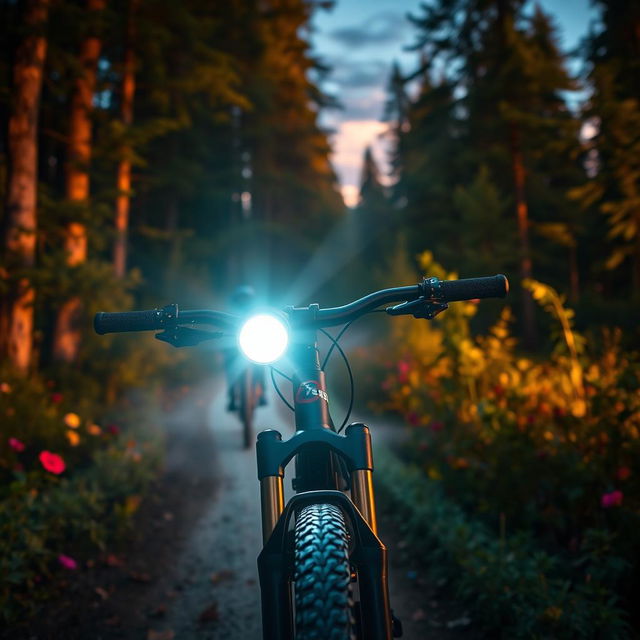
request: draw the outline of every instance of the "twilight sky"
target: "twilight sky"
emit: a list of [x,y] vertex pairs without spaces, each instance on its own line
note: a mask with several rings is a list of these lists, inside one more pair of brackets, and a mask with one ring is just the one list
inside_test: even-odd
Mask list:
[[[416,66],[417,54],[402,49],[414,41],[415,30],[405,17],[407,13],[420,14],[421,0],[337,0],[333,11],[319,11],[314,20],[315,30],[312,37],[315,53],[333,68],[323,87],[343,104],[344,110],[325,113],[320,123],[336,131],[332,141],[334,151],[332,160],[340,181],[345,202],[352,207],[357,201],[363,151],[368,144],[373,146],[375,156],[383,170],[385,165],[385,152],[379,137],[387,127],[381,122],[386,96],[386,88],[392,62],[396,59],[405,73]],[[589,25],[596,15],[588,0],[538,0],[543,9],[555,18],[564,51],[573,48],[588,31]]]

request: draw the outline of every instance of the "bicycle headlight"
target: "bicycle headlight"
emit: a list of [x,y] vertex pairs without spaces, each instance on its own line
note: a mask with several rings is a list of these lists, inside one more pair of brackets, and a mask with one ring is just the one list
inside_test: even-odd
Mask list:
[[276,316],[268,314],[259,314],[248,318],[239,332],[238,341],[241,350],[247,358],[257,363],[266,364],[276,361],[284,354],[288,345],[288,330],[284,322]]

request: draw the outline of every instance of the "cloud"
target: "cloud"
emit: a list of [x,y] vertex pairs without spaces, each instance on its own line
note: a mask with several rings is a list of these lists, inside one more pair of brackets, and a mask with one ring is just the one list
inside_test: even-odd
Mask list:
[[388,125],[372,118],[371,120],[353,120],[342,122],[338,127],[333,139],[334,147],[332,157],[332,162],[342,186],[342,194],[346,204],[352,207],[357,200],[361,177],[363,156],[366,147],[371,146],[376,160],[384,173],[386,169],[386,154],[385,143],[380,137],[387,131]]
[[334,30],[329,34],[332,39],[345,47],[353,48],[377,46],[382,44],[401,43],[405,41],[409,24],[403,15],[391,12],[381,12],[372,16],[359,25],[339,28]]
[[380,60],[370,60],[366,61],[342,62],[335,61],[331,75],[331,80],[339,85],[343,90],[363,88],[380,87],[386,84],[390,71],[390,63]]

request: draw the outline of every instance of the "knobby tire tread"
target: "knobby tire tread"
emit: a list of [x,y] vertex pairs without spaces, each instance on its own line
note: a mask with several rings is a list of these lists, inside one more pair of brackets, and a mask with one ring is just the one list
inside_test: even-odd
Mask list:
[[352,616],[351,575],[348,551],[348,534],[344,516],[339,507],[329,504],[312,504],[302,509],[295,523],[295,593],[296,627],[295,640],[353,640],[355,627]]

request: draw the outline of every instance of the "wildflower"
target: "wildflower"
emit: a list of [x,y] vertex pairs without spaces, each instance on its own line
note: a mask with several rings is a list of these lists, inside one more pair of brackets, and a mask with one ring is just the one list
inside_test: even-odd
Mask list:
[[8,441],[10,447],[14,450],[18,452],[20,452],[24,451],[25,447],[24,443],[23,443],[19,440],[17,438],[11,437]]
[[77,562],[72,557],[62,554],[58,555],[58,562],[65,568],[71,570],[77,570],[78,566]]
[[407,383],[408,379],[408,375],[411,369],[410,364],[405,360],[399,361],[397,366],[398,372],[398,379],[401,384]]
[[623,498],[623,493],[618,490],[611,491],[613,492],[603,494],[601,498],[601,506],[605,508],[609,508],[615,506],[621,506]]
[[9,393],[13,390],[12,389],[10,384],[6,382],[0,382],[0,392],[5,393]]
[[113,424],[109,424],[106,428],[107,432],[111,434],[112,435],[117,435],[120,433],[120,429],[117,425]]
[[58,475],[64,472],[66,467],[63,459],[58,455],[45,450],[40,453],[39,460],[44,468],[51,473]]
[[80,426],[81,420],[77,414],[73,413],[68,413],[64,416],[63,420],[66,426],[72,429],[76,429]]
[[417,426],[420,422],[420,415],[415,412],[410,412],[407,416],[407,421],[413,426]]
[[101,427],[99,425],[95,424],[91,424],[87,426],[87,431],[92,435],[97,436],[101,435],[102,431]]
[[70,430],[66,432],[66,436],[68,441],[71,446],[77,446],[80,441],[80,437],[79,435],[76,431]]
[[631,474],[631,470],[627,467],[620,467],[617,471],[616,473],[616,477],[620,480],[626,480]]
[[54,392],[50,395],[50,399],[53,404],[59,404],[63,399],[63,394],[59,392]]

